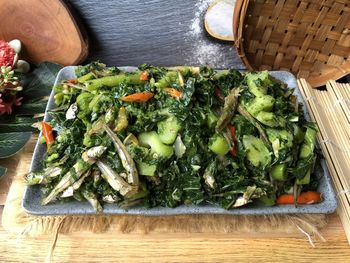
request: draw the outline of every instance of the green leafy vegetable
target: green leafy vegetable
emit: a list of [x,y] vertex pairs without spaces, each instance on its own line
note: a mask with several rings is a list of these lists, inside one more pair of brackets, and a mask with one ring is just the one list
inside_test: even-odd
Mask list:
[[[295,99],[289,89],[283,84],[270,77],[267,71],[243,74],[234,70],[216,72],[210,68],[181,67],[167,68],[142,65],[133,73],[120,72],[116,67],[109,68],[101,63],[94,62],[85,66],[79,66],[76,71],[77,79],[64,81],[55,88],[55,100],[59,107],[50,112],[52,118],[51,125],[58,134],[45,155],[43,170],[37,171],[28,178],[28,184],[41,184],[45,203],[64,200],[69,197],[80,201],[85,199],[100,213],[103,203],[117,203],[121,208],[141,203],[147,207],[163,206],[174,207],[184,204],[196,204],[213,203],[228,209],[242,206],[257,201],[273,206],[277,196],[299,189],[315,190],[317,179],[313,174],[316,157],[315,148],[316,128],[305,121],[300,107],[295,107]],[[129,100],[124,99],[132,94],[151,94],[151,99]]]

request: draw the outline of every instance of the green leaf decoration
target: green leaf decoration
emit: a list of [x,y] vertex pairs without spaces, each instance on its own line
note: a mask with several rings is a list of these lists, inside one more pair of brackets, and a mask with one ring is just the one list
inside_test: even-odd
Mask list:
[[[38,130],[32,126],[33,123],[12,123],[8,124],[0,124],[0,134],[6,132],[34,132]],[[1,150],[1,145],[0,148]],[[1,152],[0,154],[1,156]]]
[[0,118],[0,133],[5,132],[26,132],[30,131],[34,132],[38,130],[32,126],[33,123],[42,121],[43,120],[43,116],[36,117],[30,116],[14,116],[12,115],[11,117],[4,119],[4,121],[3,122]]
[[57,74],[62,67],[61,65],[56,64],[48,62],[44,62],[39,64],[37,68],[33,70],[32,74],[26,75],[26,80],[27,84],[25,84],[22,94],[25,99],[25,103],[30,103],[36,101],[40,98],[45,96],[49,96]]
[[[18,76],[23,84],[23,91],[18,95],[23,97],[23,103],[20,107],[15,107],[13,113],[10,115],[4,115],[0,116],[0,158],[5,158],[15,154],[25,145],[30,138],[32,131],[38,131],[31,125],[36,122],[42,121],[43,117],[34,118],[34,115],[44,113],[47,102],[47,98],[50,94],[57,75],[62,66],[60,65],[48,62],[43,62],[36,67],[31,73],[18,75]],[[0,166],[0,175],[2,175],[6,172],[6,168]]]
[[17,153],[17,152],[23,148],[23,147],[31,137],[31,132],[14,132],[10,133],[0,133],[0,158],[6,158]]
[[27,103],[20,106],[16,111],[16,115],[31,115],[45,112],[47,101],[39,103]]
[[0,166],[0,180],[1,178],[1,177],[5,175],[7,171],[7,168]]
[[13,122],[13,121],[15,118],[15,116],[13,115],[0,115],[0,123],[3,124]]

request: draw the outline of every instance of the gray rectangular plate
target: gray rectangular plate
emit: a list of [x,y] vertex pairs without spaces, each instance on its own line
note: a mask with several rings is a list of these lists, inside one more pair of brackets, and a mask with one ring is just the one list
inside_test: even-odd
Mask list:
[[[324,160],[321,160],[321,167],[316,173],[320,179],[320,183],[318,191],[323,194],[324,201],[320,203],[311,205],[301,205],[297,207],[290,205],[267,207],[255,204],[250,204],[241,208],[226,210],[218,206],[210,205],[184,205],[174,208],[157,207],[149,209],[139,206],[130,208],[127,210],[122,209],[115,204],[104,204],[103,214],[118,214],[141,215],[155,216],[166,215],[193,214],[216,214],[239,215],[256,215],[279,214],[302,213],[331,213],[335,211],[337,206],[336,198],[332,187],[331,180],[327,167]],[[54,203],[43,206],[41,204],[41,193],[40,186],[27,186],[24,196],[23,203],[24,210],[28,213],[38,215],[43,215],[96,214],[88,202],[82,202],[74,201],[67,203]],[[299,101],[305,105],[305,103],[298,89],[295,77],[291,73],[283,71],[270,71],[270,75],[280,80],[288,85],[288,87],[295,90],[294,94],[298,97]],[[40,170],[42,158],[46,151],[46,146],[37,142],[34,152],[31,164],[30,171]],[[70,66],[62,69],[56,78],[55,85],[59,84],[61,80],[74,79],[75,75],[74,71],[75,67]],[[55,107],[52,92],[47,107],[46,112]],[[134,71],[135,67],[120,67],[121,70],[128,71]],[[46,121],[51,120],[46,113],[45,118]],[[309,115],[305,111],[305,117],[309,120]]]

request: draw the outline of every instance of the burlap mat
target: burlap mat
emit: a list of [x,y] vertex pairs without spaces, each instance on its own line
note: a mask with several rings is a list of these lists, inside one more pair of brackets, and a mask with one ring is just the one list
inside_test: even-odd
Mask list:
[[3,227],[9,232],[18,234],[20,236],[28,235],[33,236],[50,233],[55,235],[54,241],[56,240],[58,233],[69,233],[79,231],[89,231],[97,233],[102,233],[108,231],[112,231],[122,233],[148,233],[152,232],[163,233],[241,233],[255,232],[264,233],[288,233],[301,232],[306,235],[312,246],[313,244],[312,239],[317,236],[319,240],[324,240],[318,231],[327,224],[325,215],[311,214],[313,215],[279,215],[255,216],[202,215],[162,216],[153,217],[147,216],[131,216],[113,215],[105,216],[101,215],[85,216],[35,216],[25,213],[22,208],[22,201],[25,185],[23,178],[28,171],[36,138],[34,136],[21,153],[19,161],[3,212],[2,221]]

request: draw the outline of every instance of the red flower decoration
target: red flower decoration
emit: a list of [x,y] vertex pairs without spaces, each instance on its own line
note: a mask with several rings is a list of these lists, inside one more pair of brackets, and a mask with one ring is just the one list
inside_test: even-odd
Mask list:
[[16,53],[15,52],[13,48],[6,42],[2,40],[0,40],[0,66],[9,66],[13,67],[14,59]]
[[21,102],[23,98],[24,97],[21,97],[17,98],[15,94],[7,93],[0,93],[0,115],[7,114],[11,114],[13,109],[13,106],[19,106],[23,103]]

